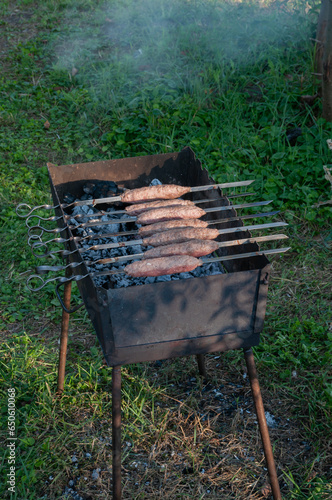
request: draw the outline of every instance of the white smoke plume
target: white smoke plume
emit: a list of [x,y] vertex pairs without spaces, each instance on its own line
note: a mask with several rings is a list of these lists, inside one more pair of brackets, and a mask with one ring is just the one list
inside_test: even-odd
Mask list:
[[56,43],[57,68],[77,74],[76,78],[91,86],[93,98],[110,103],[127,102],[144,88],[152,93],[184,91],[189,92],[207,72],[210,78],[220,79],[223,73],[233,67],[241,67],[249,63],[262,64],[267,57],[272,57],[276,48],[287,47],[296,41],[300,44],[304,31],[304,22],[309,26],[308,12],[288,8],[291,2],[211,0],[110,0],[104,3],[96,3],[88,9],[69,10],[66,22]]

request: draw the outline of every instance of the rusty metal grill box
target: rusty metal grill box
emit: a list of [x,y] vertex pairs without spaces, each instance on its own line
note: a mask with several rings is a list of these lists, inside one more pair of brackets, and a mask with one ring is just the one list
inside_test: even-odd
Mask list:
[[[250,347],[258,344],[264,321],[270,265],[268,259],[263,255],[223,262],[224,274],[120,288],[110,288],[96,287],[91,276],[77,282],[81,295],[93,324],[107,362],[111,366],[182,356]],[[89,181],[115,181],[119,186],[131,189],[148,185],[156,177],[163,183],[190,186],[213,184],[213,180],[189,147],[177,153],[145,156],[87,163],[48,167],[54,205],[62,204],[64,193],[69,192],[78,197],[82,195],[83,184]],[[211,201],[211,206],[230,205],[227,195],[219,190],[203,194],[212,198],[219,196],[218,202]],[[221,222],[214,227],[221,228],[244,224],[239,220],[234,223],[222,222],[222,218],[237,214],[233,208],[219,216]],[[250,233],[246,229],[235,234],[219,235],[218,241],[249,237]],[[81,262],[79,274],[88,272],[81,257],[78,252],[70,256],[70,261]],[[256,242],[242,245],[242,253],[259,250]],[[232,246],[218,251],[220,256],[233,254]],[[69,247],[72,251],[77,248],[75,241],[69,241]],[[72,236],[70,229],[64,228],[63,235]],[[61,207],[56,210],[57,215],[64,215]],[[61,219],[58,223],[63,227],[65,221]],[[195,192],[196,199],[203,195]]]

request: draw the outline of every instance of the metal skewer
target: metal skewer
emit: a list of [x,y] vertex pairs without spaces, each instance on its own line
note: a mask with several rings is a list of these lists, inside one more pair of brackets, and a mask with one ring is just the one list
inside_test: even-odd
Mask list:
[[[100,211],[93,214],[87,214],[81,213],[83,214],[69,215],[65,215],[66,220],[74,218],[77,219],[84,218],[88,218],[108,215],[129,214],[129,210],[123,209],[125,210],[115,210],[114,212]],[[220,201],[223,199],[219,197],[220,198],[208,198],[191,201],[195,205],[206,203],[210,203],[214,201]],[[231,195],[226,198],[229,199],[243,197],[254,195],[256,193],[244,193],[242,194]],[[45,218],[41,220],[52,220],[52,218],[47,219]],[[173,201],[171,200],[158,200],[161,201]],[[132,204],[128,206],[133,206]]]
[[[85,218],[89,218],[108,215],[106,216],[115,215],[130,214],[129,210],[123,209],[125,210],[116,210],[113,212],[108,212],[104,211],[96,212],[93,214],[83,214],[85,213],[74,215],[65,215],[66,220],[74,218],[76,219]],[[210,203],[214,201],[221,201],[223,198],[206,198],[192,201],[192,204],[197,205],[205,203]],[[252,195],[255,193],[244,193],[246,194],[239,195],[239,194],[226,197],[229,199]],[[51,218],[45,218],[41,220],[57,220],[50,217]],[[173,201],[171,200],[158,200],[161,201]],[[134,205],[128,205],[131,206],[136,206]],[[149,208],[147,207],[146,212]]]
[[[66,243],[70,241],[80,242],[83,241],[87,241],[95,239],[103,239],[121,236],[128,236],[140,234],[140,230],[123,231],[112,233],[96,233],[85,236],[84,237],[74,236],[67,239],[65,238],[53,238],[44,242],[43,243],[41,239],[43,232],[41,226],[34,226],[29,229],[33,230],[38,228],[42,232],[38,235],[33,233],[33,231],[29,232],[28,244],[33,247],[40,246],[41,242],[45,246],[51,243]],[[281,211],[273,211],[271,212],[264,212],[252,214],[241,216],[237,216],[209,221],[206,221],[208,225],[212,225],[220,223],[225,223],[256,218],[273,216],[278,214]],[[34,239],[35,243],[31,243]]]
[[[246,253],[242,253],[230,256],[220,257],[215,257],[196,259],[205,264],[207,263],[220,262],[239,259],[240,258],[244,259],[256,256],[283,253],[289,250],[290,246],[278,249],[271,249],[263,251],[258,251]],[[119,270],[103,271],[90,274],[94,277],[121,274],[126,274],[125,269],[117,269]]]
[[[271,235],[259,237],[246,238],[238,240],[234,240],[223,242],[218,242],[218,248],[224,248],[232,246],[236,246],[244,244],[255,243],[261,243],[270,241],[274,241],[284,239],[288,239],[288,236],[283,234],[279,234],[275,235]],[[84,261],[85,264],[89,266],[96,264],[108,264],[115,263],[124,262],[128,260],[144,259],[144,253],[140,253],[138,254],[127,255],[121,256],[101,259],[92,261]],[[38,273],[40,269],[46,266],[40,266],[35,269]],[[74,263],[76,268],[76,263]]]
[[[38,242],[32,245],[32,249],[34,256],[40,258],[58,255],[62,257],[66,257],[79,251],[80,254],[88,252],[92,250],[101,250],[131,246],[141,245],[146,246],[146,242],[142,239],[131,240],[122,242],[101,244],[89,246],[88,248],[79,248],[72,251],[67,250],[49,251],[46,243]],[[276,222],[272,223],[244,226],[240,226],[217,230],[221,235],[250,230],[267,229],[271,228],[287,226],[288,224],[284,222]],[[58,237],[57,242],[62,243],[68,241]],[[47,249],[42,254],[37,252],[43,248]]]
[[[31,225],[29,223],[31,219],[37,219],[39,225],[41,221],[57,221],[63,218],[66,220],[74,219],[76,220],[90,218],[95,218],[105,216],[115,215],[122,214],[126,214],[129,212],[126,210],[116,210],[113,212],[108,212],[103,210],[101,211],[97,211],[91,214],[87,214],[81,213],[75,215],[71,214],[66,214],[63,216],[56,216],[44,217],[31,213],[26,219],[26,225],[29,229],[37,224]],[[217,198],[207,198],[193,201],[192,203],[195,205],[206,203],[210,203],[214,201],[221,201],[221,197]],[[229,199],[251,196],[255,194],[255,193],[246,192],[246,193],[230,195],[226,198]]]
[[[76,225],[70,225],[67,227],[71,229],[88,228],[93,227],[101,225],[108,225],[116,223],[120,223],[139,222],[139,217],[132,217],[117,219],[110,219],[107,221],[96,221],[88,223],[84,223]],[[204,209],[204,213],[210,213],[214,212],[225,211],[233,209],[250,208],[261,206],[265,206],[272,203],[273,199],[268,201],[264,201],[251,203],[247,203],[235,205],[230,205],[218,207],[213,207]],[[117,212],[112,212],[108,215],[117,215]]]
[[[50,205],[46,204],[38,206],[32,208],[28,205],[24,203],[19,204],[16,208],[16,212],[19,217],[26,218],[30,216],[35,210],[40,209],[50,210],[59,208],[63,208],[63,209],[76,206],[84,206],[89,205],[94,206],[99,204],[108,203],[113,203],[118,201],[122,201],[123,195],[116,196],[103,198],[83,200],[79,200],[68,204],[59,204],[55,206]],[[247,186],[253,183],[255,180],[246,180],[248,181],[243,181],[227,183],[221,183],[209,185],[189,187],[187,192],[196,192],[214,190],[219,188],[223,189],[235,187]],[[25,212],[29,209],[28,213]],[[127,192],[128,190],[124,191]]]
[[[29,227],[29,237],[32,233],[36,228],[40,232],[41,230],[40,237],[43,232],[59,234],[60,233],[68,228],[72,230],[73,229],[81,229],[88,228],[105,225],[111,225],[116,223],[121,224],[132,222],[139,222],[139,218],[135,217],[127,217],[129,218],[114,219],[110,219],[106,221],[101,221],[99,220],[88,223],[83,223],[75,225],[68,225],[63,227],[59,227],[51,229],[47,229],[43,227],[39,224],[35,226]],[[247,203],[235,205],[229,205],[225,206],[208,208],[204,210],[205,213],[209,213],[216,212],[225,211],[233,209],[250,208],[261,206],[265,206],[272,203],[273,199],[268,201],[264,201],[251,203]],[[117,212],[112,212],[108,215],[116,215]]]
[[[255,243],[264,243],[270,241],[274,241],[284,239],[288,239],[288,236],[281,234],[275,235],[269,235],[265,236],[257,237],[246,238],[238,240],[234,240],[223,242],[218,242],[218,248],[224,248],[232,246],[236,246],[244,244]],[[123,262],[130,260],[144,259],[145,253],[141,253],[137,254],[127,255],[122,256],[106,258],[90,261],[84,259],[84,264],[89,266],[97,264],[109,264]],[[53,272],[65,270],[69,268],[75,268],[83,264],[83,262],[74,262],[64,266],[60,265],[54,266],[44,265],[35,267],[38,274],[42,274],[46,272],[53,271]]]
[[[38,291],[42,289],[48,283],[57,281],[62,284],[72,281],[76,282],[81,280],[89,276],[92,278],[97,277],[120,274],[126,274],[125,269],[118,269],[92,273],[88,273],[83,275],[75,275],[69,278],[63,277],[56,277],[45,280],[43,280],[39,274],[32,275],[28,278],[26,283],[29,290],[32,291]],[[223,262],[237,259],[241,258],[243,259],[252,257],[257,256],[266,255],[270,255],[287,252],[291,247],[285,247],[278,249],[273,249],[262,251],[258,251],[246,253],[242,253],[230,256],[220,257],[213,257],[209,258],[197,259],[198,262],[206,263],[219,262]],[[30,282],[35,279],[42,283],[37,287],[30,286]],[[45,268],[43,272],[49,272]],[[47,266],[39,266],[42,267],[49,267]],[[58,266],[53,266],[56,268]]]
[[[221,224],[235,221],[244,220],[263,217],[273,216],[279,213],[281,211],[273,211],[271,212],[264,212],[252,214],[241,216],[236,216],[227,218],[212,220],[214,221],[206,221],[207,225]],[[107,237],[112,237],[125,236],[141,234],[139,230],[134,230],[130,231],[126,231],[114,233],[110,233],[102,234],[102,236],[98,235],[90,235],[83,238],[85,239],[89,238],[90,239],[94,239],[98,238],[99,239]]]
[[[131,240],[118,243],[111,243],[95,245],[91,246],[87,248],[82,248],[78,249],[79,253],[85,253],[94,250],[101,250],[115,248],[119,248],[128,246],[132,246],[141,245],[146,246],[146,243],[144,239]],[[262,224],[247,226],[242,226],[223,229],[218,230],[220,235],[253,230],[264,229],[287,226],[288,224],[284,222],[276,222],[274,223]]]

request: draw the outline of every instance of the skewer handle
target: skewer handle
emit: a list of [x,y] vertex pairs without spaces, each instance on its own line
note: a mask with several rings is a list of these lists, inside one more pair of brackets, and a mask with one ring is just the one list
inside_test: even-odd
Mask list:
[[[62,284],[70,281],[74,281],[76,282],[81,280],[89,276],[89,274],[81,275],[76,275],[69,278],[63,277],[58,277],[50,278],[46,280],[43,280],[40,275],[36,274],[34,274],[29,276],[26,282],[26,285],[29,290],[33,292],[41,290],[45,286],[49,283],[51,282],[55,282],[57,281]],[[40,282],[40,286],[34,286],[30,284],[32,280],[36,280]]]
[[[37,225],[39,226],[40,225],[40,221],[57,221],[63,218],[61,217],[63,216],[58,216],[42,217],[35,214],[30,214],[26,219],[26,225],[29,229],[34,226],[30,226],[29,223],[30,219],[38,219]],[[33,225],[36,226],[36,224]]]
[[34,212],[39,209],[44,209],[49,210],[56,209],[60,207],[60,205],[53,206],[47,204],[36,206],[32,208],[28,204],[24,203],[20,203],[16,208],[16,214],[21,218],[28,218]]
[[64,266],[60,265],[52,266],[45,265],[39,266],[36,267],[36,272],[40,275],[49,272],[57,272],[78,267],[84,263],[82,262],[74,262]]
[[[52,250],[52,251],[48,249],[48,244],[49,242],[46,243],[41,241],[39,241],[33,244],[32,243],[31,249],[34,256],[38,258],[42,258],[50,256],[55,257],[53,256],[58,255],[62,257],[66,257],[73,254],[77,252],[77,250],[76,249],[72,251],[68,250]],[[42,253],[38,253],[38,249],[42,249],[43,247],[44,249]]]
[[[69,278],[63,277],[56,277],[43,280],[39,274],[30,275],[26,282],[27,288],[31,291],[39,291],[48,283],[57,281],[61,284],[71,281],[80,281],[88,276],[95,277],[119,274],[126,274],[125,268],[120,270],[105,271],[82,275],[75,275]],[[205,263],[220,262],[238,259],[241,258],[243,259],[255,256],[283,253],[289,250],[291,247],[285,247],[280,249],[274,249],[240,254],[224,257],[215,257],[204,259],[197,259],[197,266]],[[72,267],[76,267],[81,264],[76,262],[76,265],[60,266],[38,266],[39,271],[45,272],[65,269],[70,266]],[[29,283],[36,278],[42,284],[39,286],[33,286]]]
[[[42,226],[38,225],[34,226],[30,226],[28,232],[29,236],[33,235],[31,234],[37,234],[33,232],[37,229],[39,232],[40,230],[39,236],[43,236],[42,235],[44,232],[49,233],[53,233],[58,234],[68,229],[68,227],[71,228],[71,226],[58,227],[51,229],[47,229]],[[74,226],[77,227],[79,226]]]

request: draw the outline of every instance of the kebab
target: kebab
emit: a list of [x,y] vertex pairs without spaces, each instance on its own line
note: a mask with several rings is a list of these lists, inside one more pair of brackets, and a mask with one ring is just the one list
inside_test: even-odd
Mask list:
[[[125,223],[134,222],[143,225],[147,225],[165,221],[173,220],[198,219],[209,213],[245,208],[250,208],[269,205],[273,200],[265,201],[250,203],[246,203],[235,205],[231,205],[202,209],[196,206],[182,206],[157,208],[146,211],[135,217],[131,217],[119,219],[110,219],[106,221],[96,221],[66,226],[70,229],[90,228],[101,225],[109,225],[113,223]],[[56,228],[49,232],[61,232],[64,228]],[[114,211],[114,215],[118,214]]]
[[[63,219],[73,219],[78,220],[84,218],[94,218],[113,215],[128,214],[134,216],[154,208],[162,208],[178,206],[180,205],[185,206],[192,206],[198,204],[210,202],[214,200],[208,198],[194,201],[180,199],[168,200],[163,200],[152,202],[147,202],[134,205],[135,204],[126,206],[124,210],[117,210],[112,213],[103,210],[91,213],[65,214]],[[63,218],[60,216],[42,217],[32,213],[27,218],[26,226],[31,227],[27,222],[31,219],[38,219],[44,221],[57,221]],[[215,198],[216,202],[221,199]]]
[[[48,255],[52,255],[59,254],[64,257],[77,252],[84,253],[94,250],[103,250],[111,248],[118,248],[128,246],[142,245],[143,246],[152,246],[154,247],[184,242],[193,239],[200,239],[213,240],[220,234],[220,230],[203,227],[186,227],[182,228],[177,228],[151,235],[142,239],[133,240],[117,243],[109,243],[89,246],[88,248],[79,248],[72,251],[63,250],[51,252],[46,252],[42,254],[33,252],[36,257],[44,257]],[[37,251],[43,247],[47,248],[47,244],[41,242],[33,243],[33,249]],[[58,238],[58,241],[63,239]]]
[[[135,204],[150,201],[176,199],[188,193],[193,192],[208,191],[220,188],[230,188],[234,187],[247,186],[254,182],[252,179],[247,181],[243,181],[227,183],[222,183],[190,187],[171,184],[167,184],[154,186],[147,186],[126,191],[120,195],[103,198],[83,200],[79,200],[68,204],[65,203],[54,206],[48,205],[47,204],[34,207],[33,209],[24,203],[19,204],[16,209],[17,215],[24,218],[29,217],[36,209],[49,209],[63,208],[63,209],[76,206],[84,206],[88,205],[95,206],[99,204],[112,203],[120,201],[124,203]],[[28,208],[29,212],[23,212]]]
[[[176,199],[168,200],[162,200],[142,203],[138,204],[134,204],[126,206],[124,210],[117,210],[111,215],[129,214],[134,216],[154,208],[162,208],[180,205],[186,206],[206,203],[210,203],[214,201],[220,202],[220,198],[209,198],[201,199],[193,201],[189,200],[184,200],[181,198]],[[99,211],[92,214],[87,214],[65,215],[65,218],[67,219],[76,218],[74,219],[86,218],[90,218],[100,216],[110,215],[110,212],[103,211]],[[256,193],[245,192],[247,193],[243,193],[231,195],[229,195],[228,199],[251,196]],[[41,219],[44,220],[56,220],[52,217]]]
[[[186,206],[207,203],[211,203],[213,200],[218,202],[222,199],[218,198],[209,198],[194,200],[194,201],[177,198],[179,199],[163,200],[153,201],[136,204],[127,205],[124,210],[117,210],[115,215],[121,214],[125,214],[138,215],[143,212],[154,208],[162,208],[180,205]],[[242,193],[228,196],[228,199],[250,196],[254,195],[256,193],[245,192],[247,193]],[[94,214],[95,215],[109,215],[109,212],[102,211]],[[74,218],[84,217],[86,214],[77,214]],[[72,216],[69,215],[65,218],[69,218]]]
[[222,257],[202,259],[186,255],[180,255],[168,257],[162,257],[139,261],[136,261],[126,266],[123,270],[115,271],[111,271],[103,273],[96,273],[95,276],[100,275],[124,273],[132,277],[138,278],[141,277],[154,277],[192,271],[206,263],[217,262],[240,258],[244,258],[266,254],[282,253],[290,249],[290,247],[280,249],[252,252],[245,254],[240,254],[226,257]]
[[[197,201],[186,200],[179,198],[180,199],[168,200],[163,200],[151,202],[147,202],[134,205],[134,204],[126,206],[124,210],[115,210],[114,213],[101,210],[102,211],[86,214],[87,213],[69,214],[64,215],[65,220],[72,219],[93,218],[112,215],[128,214],[134,216],[136,216],[146,211],[156,208],[162,208],[180,206],[193,206],[200,203],[211,202],[210,199],[197,200]],[[27,221],[34,218],[45,221],[56,221],[63,218],[60,216],[43,217],[32,214],[27,217]],[[27,223],[26,225],[30,227]]]
[[289,225],[284,222],[276,222],[274,223],[262,224],[247,226],[242,226],[223,229],[196,227],[188,227],[172,229],[164,232],[157,233],[147,237],[140,239],[114,243],[109,243],[90,246],[87,248],[83,248],[77,249],[81,254],[92,250],[103,250],[113,248],[118,248],[139,245],[156,247],[171,244],[180,243],[194,239],[215,240],[219,235],[252,230],[265,229],[279,227]]
[[[271,212],[265,212],[245,215],[241,217],[237,216],[209,221],[205,221],[200,219],[192,219],[174,220],[166,221],[145,226],[141,226],[138,230],[123,231],[112,233],[103,233],[102,236],[103,239],[121,236],[138,235],[144,237],[157,233],[177,228],[192,227],[207,227],[210,225],[221,224],[249,219],[273,216],[279,213],[279,211],[275,211]],[[78,236],[73,236],[69,238],[55,238],[42,242],[41,237],[44,231],[49,232],[55,232],[52,230],[46,230],[40,226],[34,226],[29,229],[29,237],[28,242],[33,248],[37,248],[43,246],[47,247],[48,244],[53,243],[66,243],[70,241],[80,242],[89,241],[95,239],[100,239],[100,234],[95,233],[80,237]],[[38,228],[39,234],[33,232]],[[46,255],[35,254],[38,257]]]
[[[54,241],[60,243],[68,241],[62,238],[56,238],[45,243],[41,241],[37,242],[32,245],[34,255],[39,258],[45,257],[49,255],[55,256],[57,254],[64,258],[77,252],[81,254],[93,250],[104,250],[114,248],[118,248],[138,245],[155,247],[184,242],[193,239],[202,239],[211,240],[217,238],[218,235],[222,235],[252,230],[275,228],[276,227],[287,226],[288,224],[284,222],[276,222],[274,223],[234,227],[223,229],[212,229],[204,227],[183,227],[172,229],[162,232],[157,232],[141,239],[131,240],[118,243],[110,243],[94,245],[87,248],[78,248],[72,251],[66,250],[48,251],[47,244]],[[40,253],[41,248],[45,248],[44,253]]]
[[189,272],[203,265],[204,261],[188,255],[181,255],[177,256],[155,258],[141,261],[136,261],[128,265],[122,270],[118,272],[127,274],[132,277],[153,277],[184,272]]
[[[104,221],[97,220],[89,223],[83,223],[75,225],[70,225],[51,229],[47,229],[39,225],[29,227],[29,237],[33,234],[36,229],[39,233],[40,237],[43,232],[54,233],[60,233],[67,229],[79,229],[95,227],[95,226],[110,225],[116,223],[121,223],[135,222],[144,225],[148,225],[166,221],[176,220],[197,219],[208,213],[244,208],[250,208],[260,206],[265,206],[271,203],[272,200],[259,202],[208,208],[204,210],[195,206],[188,206],[153,209],[143,213],[136,217],[117,219],[111,219]],[[108,233],[107,237],[117,236],[121,234],[115,233]],[[128,233],[123,232],[122,236]]]
[[[64,283],[71,281],[78,281],[83,279],[88,276],[95,277],[120,274],[124,273],[132,277],[153,277],[184,272],[189,272],[202,265],[207,263],[228,261],[241,258],[243,259],[255,256],[282,253],[287,251],[291,247],[286,247],[279,249],[262,250],[246,253],[242,253],[220,257],[210,257],[203,259],[199,259],[193,256],[180,254],[151,258],[144,258],[129,264],[123,269],[90,273],[83,275],[75,275],[71,278],[59,277],[52,278],[44,281],[39,275],[51,271],[61,271],[66,269],[79,267],[84,262],[74,262],[64,266],[39,266],[35,268],[38,274],[30,276],[27,281],[27,285],[30,290],[35,291],[39,290],[45,286],[48,282],[57,281]],[[255,242],[264,241],[287,238],[287,235],[275,235],[270,237],[250,238],[246,240],[239,240],[232,242],[219,243],[219,248],[223,246],[229,246],[233,243],[238,244]],[[108,259],[91,262],[91,264],[106,261],[119,262],[121,257]],[[43,283],[38,287],[33,287],[29,284],[34,278]],[[128,258],[137,258],[148,253],[146,251],[145,254],[126,256]],[[90,265],[90,261],[85,263]]]
[[[16,208],[16,212],[19,217],[27,217],[26,224],[29,229],[37,226],[30,226],[27,222],[31,219],[38,219],[39,221],[38,223],[40,228],[40,221],[53,221],[57,221],[63,218],[67,220],[72,219],[78,220],[80,219],[93,218],[105,216],[109,216],[111,213],[104,210],[102,210],[91,213],[66,214],[59,216],[42,217],[32,213],[35,209],[31,210],[30,206],[26,204],[21,204]],[[187,205],[192,203],[195,204],[210,203],[213,201],[220,201],[220,198],[206,198],[193,201],[178,199],[181,201],[177,204],[177,200],[162,200],[158,202],[150,202],[146,204],[149,205],[149,203],[162,203],[165,207],[165,203],[168,204],[173,202],[173,205],[180,204],[185,201]],[[250,192],[245,192],[243,193],[233,194],[228,196],[227,198],[230,199],[242,197],[252,196],[256,193]],[[130,207],[135,207],[135,205],[129,205],[123,210],[116,210],[116,215],[129,213],[131,209]],[[20,214],[20,210],[25,206],[31,211],[25,215]],[[44,206],[36,207],[37,208],[41,208]]]
[[276,235],[272,235],[257,237],[246,238],[237,240],[232,240],[224,242],[218,242],[214,240],[201,240],[195,239],[176,244],[174,243],[168,245],[155,247],[147,250],[143,253],[114,257],[100,259],[92,261],[85,261],[85,265],[106,264],[117,263],[129,260],[146,259],[179,255],[187,255],[195,257],[202,257],[210,254],[221,248],[253,243],[260,243],[279,240],[288,238],[289,237],[281,233]]
[[144,226],[142,226],[136,231],[117,233],[116,236],[132,235],[137,234],[141,236],[149,236],[156,233],[166,231],[171,229],[187,227],[207,227],[214,224],[220,224],[242,220],[269,216],[273,216],[279,213],[279,211],[272,212],[265,212],[246,215],[241,217],[237,216],[209,221],[205,221],[200,219],[193,219],[173,220],[165,221]]
[[154,201],[141,203],[133,204],[126,206],[123,211],[117,211],[116,214],[123,213],[127,213],[128,215],[137,216],[145,212],[149,211],[153,209],[181,207],[184,206],[189,206],[193,207],[196,203],[190,200],[186,200],[179,198],[178,199]]

